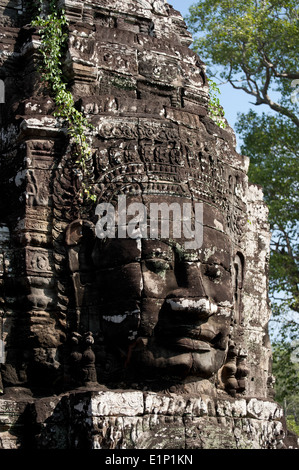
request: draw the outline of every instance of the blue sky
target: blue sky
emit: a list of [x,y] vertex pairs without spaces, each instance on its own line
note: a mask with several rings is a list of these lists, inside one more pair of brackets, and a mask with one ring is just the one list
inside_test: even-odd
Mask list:
[[[253,105],[249,103],[255,99],[247,95],[242,91],[233,89],[230,84],[226,84],[219,87],[221,92],[220,101],[221,104],[224,109],[226,118],[233,129],[236,121],[238,112],[247,112],[251,108],[257,111],[262,111],[262,109],[258,109]],[[168,0],[168,4],[169,3],[185,17],[189,12],[189,8],[192,4],[196,3],[196,0]],[[237,139],[239,143],[241,139]]]

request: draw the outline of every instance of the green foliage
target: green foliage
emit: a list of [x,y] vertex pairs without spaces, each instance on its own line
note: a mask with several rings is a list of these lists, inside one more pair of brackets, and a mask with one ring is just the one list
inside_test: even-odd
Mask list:
[[299,365],[298,361],[299,355],[298,341],[290,342],[284,339],[283,340],[274,342],[272,346],[273,348],[273,373],[276,379],[275,386],[275,398],[283,407],[287,422],[288,429],[299,435]]
[[294,357],[298,351],[298,344],[283,340],[273,342],[272,346],[273,352],[273,373],[276,379],[275,389],[276,395],[276,399],[282,404],[284,404],[285,399],[294,395],[299,394],[299,370],[298,363],[294,362]]
[[72,145],[74,150],[75,164],[82,183],[83,196],[95,201],[95,196],[91,194],[90,189],[85,182],[87,171],[87,162],[91,157],[91,153],[86,136],[91,127],[87,120],[80,111],[76,109],[72,94],[67,88],[67,83],[64,79],[62,69],[62,62],[68,37],[68,22],[64,10],[58,10],[57,5],[57,1],[51,0],[49,7],[50,12],[46,15],[39,14],[31,24],[38,29],[41,36],[41,46],[40,50],[42,58],[40,69],[43,79],[46,83],[55,101],[57,108],[55,115],[63,124],[67,126]]
[[194,43],[194,47],[209,66],[218,66],[218,74],[221,79],[230,82],[235,88],[243,90],[254,97],[257,105],[265,104],[275,111],[289,117],[298,126],[299,122],[296,112],[296,104],[292,104],[290,99],[286,102],[276,103],[270,96],[271,90],[278,89],[283,96],[290,96],[290,88],[292,80],[299,78],[299,74],[295,67],[299,46],[299,25],[298,21],[299,9],[297,1],[258,0],[249,0],[245,2],[237,0],[200,0],[190,8],[190,15],[186,18],[189,27],[196,37]]
[[[279,71],[292,70],[297,57],[296,50],[298,43],[296,36],[298,32],[298,5],[297,1],[250,0],[246,2],[235,0],[202,0],[191,6],[188,21],[195,32],[206,30],[205,36],[197,39],[197,44],[203,44],[205,50],[209,49],[211,52],[210,61],[226,65],[226,58],[228,54],[232,56],[230,63],[234,71],[244,72],[240,64],[245,60],[249,67],[262,72],[260,57],[261,52],[270,54],[270,58],[280,57],[281,61],[276,64]],[[217,32],[219,41],[215,41],[215,32]]]
[[287,428],[295,433],[299,436],[299,424],[297,423],[294,415],[289,415],[291,416],[287,416]]
[[226,128],[226,125],[223,119],[224,115],[224,111],[222,107],[221,106],[219,98],[220,92],[219,88],[218,88],[216,83],[212,80],[208,78],[209,88],[210,99],[209,104],[209,114],[212,120],[221,128]]

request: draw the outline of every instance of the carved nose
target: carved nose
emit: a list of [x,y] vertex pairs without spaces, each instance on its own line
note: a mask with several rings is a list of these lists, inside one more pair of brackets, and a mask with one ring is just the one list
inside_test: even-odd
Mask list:
[[205,291],[199,266],[193,263],[186,263],[182,272],[181,283],[182,287],[174,290],[168,295],[165,302],[166,311],[178,320],[182,320],[183,319],[189,323],[199,321],[201,322],[206,320],[218,311],[218,305],[211,300]]
[[194,297],[188,296],[188,292],[184,292],[184,295],[177,295],[182,294],[181,290],[173,292],[170,296],[167,297],[166,302],[168,309],[177,315],[181,315],[188,318],[193,321],[200,320],[206,320],[212,315],[216,313],[218,309],[217,305],[207,297]]
[[[200,268],[198,264],[192,263],[185,263],[182,267],[182,269],[179,275],[180,279],[180,287],[177,291],[177,296],[186,297],[186,295],[189,297],[196,297],[200,298],[208,297],[205,291],[204,287]],[[179,292],[180,290],[185,291],[180,296]]]

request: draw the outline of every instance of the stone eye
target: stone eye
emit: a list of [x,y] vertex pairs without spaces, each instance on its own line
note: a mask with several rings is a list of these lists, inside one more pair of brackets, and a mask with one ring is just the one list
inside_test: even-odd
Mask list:
[[214,281],[217,280],[221,278],[221,271],[219,266],[217,265],[207,265],[204,272],[206,276],[210,279]]
[[160,273],[164,271],[166,271],[172,269],[172,264],[167,261],[160,259],[149,259],[144,263],[146,263],[146,267],[150,270],[156,273]]

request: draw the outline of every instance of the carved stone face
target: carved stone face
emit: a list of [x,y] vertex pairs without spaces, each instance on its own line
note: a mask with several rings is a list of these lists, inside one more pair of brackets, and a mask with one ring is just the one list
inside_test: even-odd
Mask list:
[[[112,353],[118,350],[122,356],[126,366],[144,375],[161,373],[163,376],[184,378],[191,375],[209,379],[224,364],[227,352],[230,323],[233,313],[232,252],[230,239],[222,232],[204,225],[202,248],[192,251],[184,249],[184,240],[144,239],[109,239],[104,242],[97,240],[92,255],[93,262],[96,269],[96,283],[100,314],[94,317],[94,322],[99,321],[99,327],[102,331],[106,346]],[[204,206],[204,211],[209,211],[209,217],[212,210],[210,206]]]

